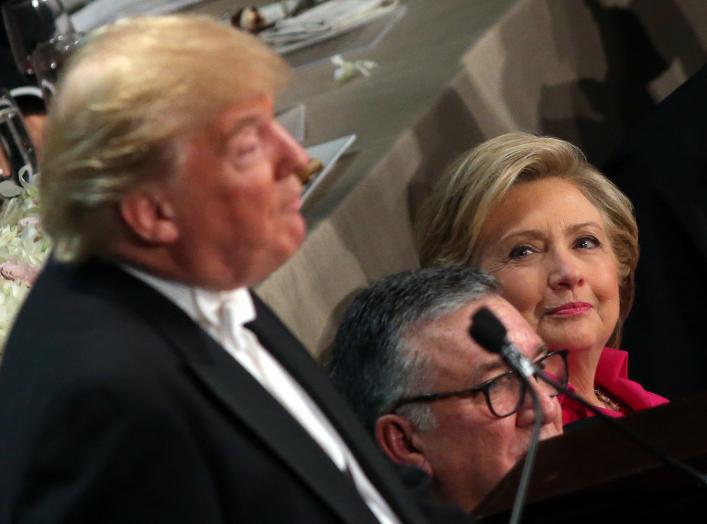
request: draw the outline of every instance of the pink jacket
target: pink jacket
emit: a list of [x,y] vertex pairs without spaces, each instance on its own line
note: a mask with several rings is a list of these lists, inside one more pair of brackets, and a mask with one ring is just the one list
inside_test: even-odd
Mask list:
[[[628,353],[624,351],[605,347],[600,358],[595,375],[595,384],[619,400],[632,411],[639,411],[667,403],[668,399],[647,391],[638,383],[628,378]],[[563,424],[566,425],[570,423],[594,415],[588,409],[565,395],[560,395],[559,399],[562,408]],[[625,414],[607,409],[598,408],[610,417],[621,417]],[[571,383],[569,388],[573,390]]]

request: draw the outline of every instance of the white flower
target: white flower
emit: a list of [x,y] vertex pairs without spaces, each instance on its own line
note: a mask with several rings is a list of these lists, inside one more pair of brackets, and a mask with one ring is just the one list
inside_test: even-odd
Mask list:
[[334,75],[335,82],[342,84],[349,81],[358,75],[365,77],[371,76],[371,71],[379,65],[375,62],[370,60],[363,60],[347,61],[339,54],[338,54],[331,57],[331,63],[335,66]]
[[32,283],[49,252],[50,245],[41,228],[38,213],[38,198],[36,186],[27,186],[20,196],[0,202],[0,352],[17,313]]

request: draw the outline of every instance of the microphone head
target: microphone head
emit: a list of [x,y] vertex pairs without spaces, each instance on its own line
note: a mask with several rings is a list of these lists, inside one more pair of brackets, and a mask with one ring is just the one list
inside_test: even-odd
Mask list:
[[487,307],[481,307],[472,317],[472,323],[469,329],[469,333],[473,340],[483,348],[492,353],[501,353],[503,345],[504,347],[507,330],[494,314]]

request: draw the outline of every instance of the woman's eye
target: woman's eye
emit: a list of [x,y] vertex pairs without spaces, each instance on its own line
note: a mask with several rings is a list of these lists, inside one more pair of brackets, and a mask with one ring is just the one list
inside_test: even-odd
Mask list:
[[583,249],[590,249],[598,247],[600,243],[596,237],[592,236],[587,236],[579,238],[575,241],[575,247]]
[[530,246],[526,245],[520,245],[515,247],[511,250],[509,254],[509,258],[513,259],[517,259],[526,257],[536,251]]

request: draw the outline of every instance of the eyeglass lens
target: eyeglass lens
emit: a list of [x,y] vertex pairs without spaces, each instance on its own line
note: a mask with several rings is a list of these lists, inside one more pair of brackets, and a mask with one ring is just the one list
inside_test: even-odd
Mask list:
[[[568,380],[567,368],[565,360],[561,353],[552,353],[536,362],[536,365],[547,375],[552,379],[563,386],[567,384]],[[554,391],[553,387],[541,380],[538,380],[538,382]]]
[[[488,399],[492,412],[499,417],[509,416],[518,410],[524,401],[525,385],[517,373],[505,373],[489,384],[488,393]],[[536,361],[536,365],[552,378],[562,385],[567,384],[567,373],[564,359],[560,353],[551,353],[546,357]],[[554,387],[541,380],[536,379],[539,389],[550,396],[557,393]]]

